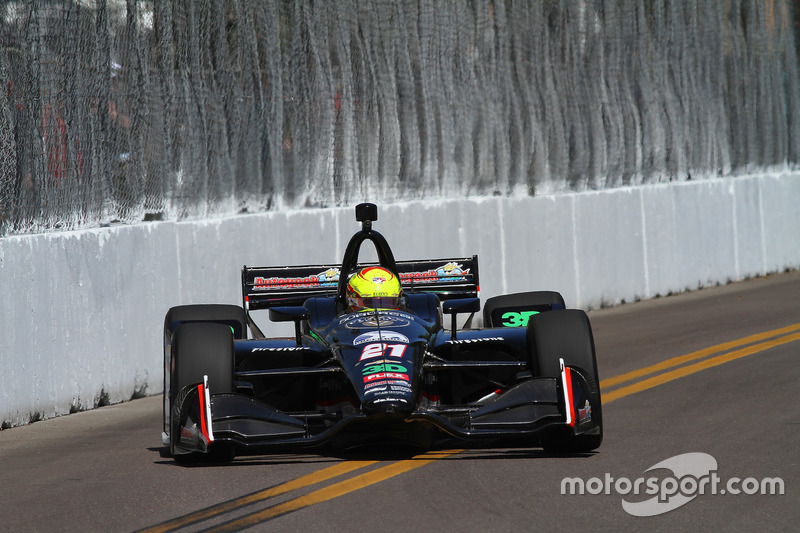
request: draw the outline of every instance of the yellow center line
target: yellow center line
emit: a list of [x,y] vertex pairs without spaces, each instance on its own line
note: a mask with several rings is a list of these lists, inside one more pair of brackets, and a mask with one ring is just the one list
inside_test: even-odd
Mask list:
[[284,514],[333,499],[380,482],[395,476],[426,465],[438,460],[454,455],[464,450],[448,450],[422,454],[408,460],[403,460],[320,489],[308,494],[258,512],[231,521],[214,528],[207,529],[206,532],[226,532],[239,531],[275,517]]
[[796,333],[753,345],[690,365],[683,367],[607,392],[602,392],[602,403],[605,405],[617,399],[652,388],[676,379],[744,357],[787,343],[800,340],[800,333]]
[[[692,361],[763,340],[795,331],[800,330],[800,322],[786,327],[753,335],[740,339],[724,343],[663,361],[656,364],[600,381],[600,389],[605,389],[683,364]],[[605,394],[603,400],[605,401]]]
[[218,504],[184,516],[176,518],[146,529],[140,530],[140,533],[160,533],[170,531],[235,510],[242,507],[255,503],[298,489],[332,479],[339,476],[374,464],[379,461],[346,461],[311,473],[291,481],[232,500]]

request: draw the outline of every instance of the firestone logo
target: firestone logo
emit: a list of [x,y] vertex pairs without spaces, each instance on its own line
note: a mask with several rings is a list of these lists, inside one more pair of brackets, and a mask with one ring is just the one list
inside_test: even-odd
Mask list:
[[[707,453],[693,452],[671,457],[652,466],[645,471],[665,470],[670,471],[672,475],[663,476],[641,477],[634,480],[625,477],[615,478],[608,473],[602,478],[594,477],[584,481],[580,478],[563,478],[561,484],[561,495],[603,494],[608,495],[613,492],[626,497],[622,499],[622,507],[628,514],[639,517],[645,517],[663,514],[679,508],[693,500],[699,495],[722,495],[726,494],[739,495],[785,495],[784,481],[780,478],[764,478],[760,480],[750,477],[746,478],[732,477],[723,481],[717,473],[717,460]],[[643,500],[634,497],[643,494],[653,497]]]

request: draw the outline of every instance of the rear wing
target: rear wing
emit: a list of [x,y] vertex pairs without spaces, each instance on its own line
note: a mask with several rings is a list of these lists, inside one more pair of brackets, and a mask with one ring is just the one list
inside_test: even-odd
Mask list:
[[[336,297],[340,273],[340,265],[306,265],[304,266],[270,267],[242,267],[242,288],[245,309],[251,310],[266,309],[275,306],[285,306],[300,305],[307,299],[313,297]],[[479,280],[478,259],[476,255],[468,258],[406,261],[397,261],[396,265],[403,289],[408,293],[432,293],[438,295],[441,300],[476,297],[479,295]],[[358,266],[372,266],[372,263]]]

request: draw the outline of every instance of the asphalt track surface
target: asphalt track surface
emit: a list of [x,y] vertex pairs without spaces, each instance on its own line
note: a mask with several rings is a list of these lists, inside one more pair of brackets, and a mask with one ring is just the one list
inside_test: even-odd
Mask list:
[[[160,442],[160,395],[0,432],[0,530],[9,531],[389,531],[653,530],[798,531],[800,519],[800,273],[792,272],[590,313],[595,336],[604,398],[605,441],[597,453],[563,457],[500,443],[450,447],[424,452],[405,450],[373,451],[347,456],[277,455],[242,458],[227,466],[181,467],[163,455]],[[686,476],[675,468],[649,468],[674,457],[694,451],[714,458],[718,483],[713,492],[707,475]],[[664,496],[655,516],[634,516],[623,508],[623,502],[640,503],[658,496],[646,492],[649,482]],[[584,481],[584,494],[561,494],[565,477]],[[770,484],[780,479],[784,494],[747,494]],[[675,484],[684,489],[683,500],[676,496]],[[683,505],[664,513],[667,506],[684,501]],[[632,491],[639,479],[639,495]]]

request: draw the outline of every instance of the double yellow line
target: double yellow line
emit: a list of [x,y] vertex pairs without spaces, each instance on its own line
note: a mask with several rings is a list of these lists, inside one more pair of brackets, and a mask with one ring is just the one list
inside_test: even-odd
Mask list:
[[[762,352],[768,349],[800,339],[800,322],[789,326],[753,335],[707,348],[674,358],[601,381],[602,400],[604,405],[620,398],[655,387],[673,380],[747,356]],[[621,385],[632,381],[636,382],[626,385]],[[639,379],[653,375],[645,379]]]
[[[214,527],[202,529],[205,532],[213,532],[217,533],[239,531],[275,517],[326,501],[377,483],[463,451],[459,450],[432,451],[373,470],[322,488],[305,495],[229,521]],[[197,511],[143,530],[139,533],[163,533],[175,530],[229,513],[253,504],[260,503],[285,493],[311,486],[352,472],[370,467],[379,461],[346,461],[301,477],[283,484]]]

